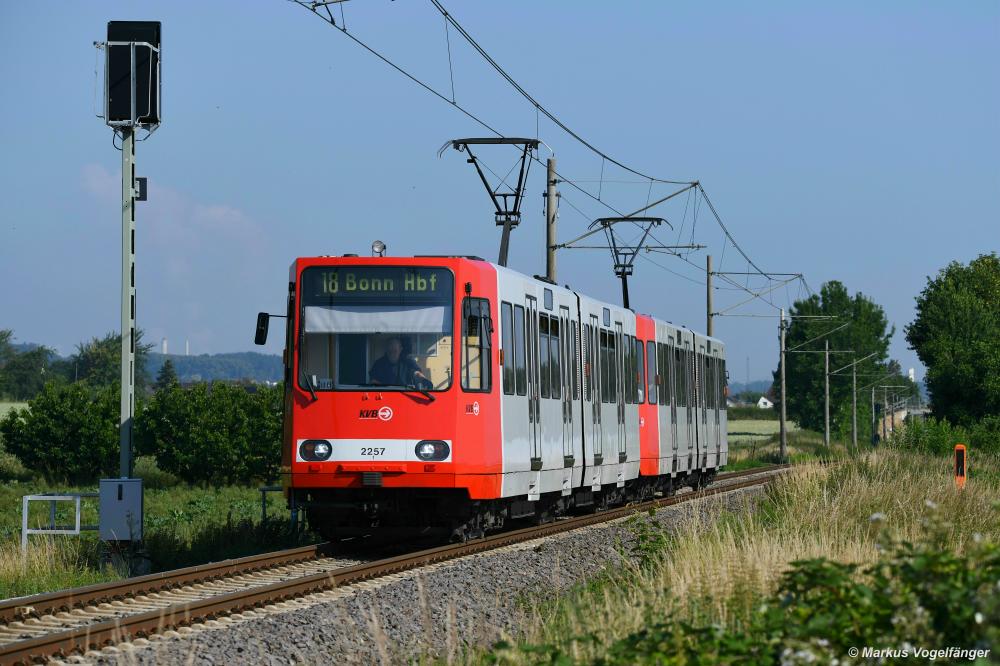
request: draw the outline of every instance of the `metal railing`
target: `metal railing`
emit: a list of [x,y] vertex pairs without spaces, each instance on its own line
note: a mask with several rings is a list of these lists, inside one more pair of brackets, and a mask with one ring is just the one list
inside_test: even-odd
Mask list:
[[[99,497],[98,492],[85,492],[83,493],[50,493],[22,496],[22,514],[21,545],[22,553],[26,553],[29,534],[57,535],[78,535],[83,531],[94,531],[98,530],[98,525],[81,525],[81,498]],[[49,527],[37,528],[29,528],[29,509],[31,501],[49,501]],[[74,501],[75,520],[73,525],[56,525],[56,504],[60,501]]]

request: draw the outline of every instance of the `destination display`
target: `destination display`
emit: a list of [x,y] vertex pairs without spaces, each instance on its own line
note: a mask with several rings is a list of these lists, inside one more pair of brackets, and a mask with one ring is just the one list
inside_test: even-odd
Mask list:
[[390,302],[405,303],[452,302],[454,278],[449,270],[442,268],[414,267],[404,266],[395,267],[373,266],[337,266],[333,267],[312,267],[305,270],[302,278],[304,301],[308,304],[318,304],[376,302]]

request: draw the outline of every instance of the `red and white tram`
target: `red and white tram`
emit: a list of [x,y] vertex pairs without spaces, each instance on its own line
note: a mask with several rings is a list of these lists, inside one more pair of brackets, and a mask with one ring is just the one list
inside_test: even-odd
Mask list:
[[369,532],[374,528],[444,528],[455,538],[476,536],[518,518],[545,520],[575,509],[597,508],[705,482],[727,461],[724,346],[720,341],[473,257],[348,257],[298,258],[290,268],[285,353],[285,409],[282,478],[291,506],[305,509],[312,527],[327,538]]

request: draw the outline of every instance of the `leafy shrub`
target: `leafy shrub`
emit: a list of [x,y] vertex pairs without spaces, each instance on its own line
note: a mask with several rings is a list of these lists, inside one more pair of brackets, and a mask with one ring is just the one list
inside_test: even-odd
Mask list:
[[971,451],[982,452],[990,452],[996,454],[1000,454],[1000,415],[995,415],[986,417],[974,425],[969,436],[968,442],[971,446]]
[[974,453],[1000,453],[1000,416],[989,416],[967,427],[953,425],[947,420],[930,417],[925,420],[915,419],[906,422],[905,426],[893,432],[887,443],[903,448],[935,455],[950,455],[956,443],[965,443]]
[[[757,611],[744,626],[702,625],[672,616],[650,618],[645,627],[611,644],[596,664],[673,664],[912,663],[915,657],[924,661],[972,661],[966,658],[922,655],[918,650],[952,647],[996,652],[1000,645],[1000,544],[975,539],[961,554],[948,547],[951,525],[935,519],[919,544],[882,538],[882,555],[876,563],[863,568],[822,558],[795,562],[774,594],[765,599]],[[514,645],[499,642],[485,660],[490,663],[573,664],[570,644]],[[852,653],[852,648],[863,650],[866,646],[887,651],[874,656]],[[573,637],[569,642],[599,643],[598,635]]]
[[274,478],[280,461],[280,446],[282,430],[282,388],[258,387],[253,393],[240,386],[217,383],[200,384],[188,389],[172,386],[160,390],[148,402],[137,425],[136,439],[141,452],[155,456],[159,468],[190,483],[245,484]]
[[969,441],[967,430],[953,425],[947,421],[930,417],[925,420],[917,419],[912,419],[906,422],[904,426],[893,431],[886,443],[899,447],[933,455],[949,455],[953,450],[956,443]]
[[30,403],[27,409],[10,411],[0,422],[5,449],[16,456],[26,468],[53,481],[65,481],[78,484],[90,482],[117,469],[119,451],[118,419],[119,407],[118,388],[108,387],[95,392],[84,385],[48,383]]
[[733,407],[727,409],[727,416],[729,420],[758,420],[775,421],[779,420],[780,416],[776,408],[768,409],[762,409],[755,406],[750,407]]

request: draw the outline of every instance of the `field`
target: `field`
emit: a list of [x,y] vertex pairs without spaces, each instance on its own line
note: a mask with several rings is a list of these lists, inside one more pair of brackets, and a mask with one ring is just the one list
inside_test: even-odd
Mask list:
[[26,407],[28,403],[12,402],[8,402],[0,401],[0,418],[3,418],[10,410],[15,409],[20,409]]
[[[807,463],[771,486],[755,508],[692,510],[676,533],[663,531],[649,518],[636,518],[635,528],[640,540],[634,570],[611,573],[539,608],[521,634],[485,653],[468,655],[471,663],[533,664],[578,663],[737,663],[722,656],[767,649],[767,636],[785,647],[788,634],[813,630],[814,641],[800,646],[805,652],[787,663],[829,663],[845,655],[830,647],[839,632],[830,628],[843,619],[845,634],[891,616],[895,634],[929,641],[942,627],[928,624],[929,611],[942,618],[958,613],[946,604],[976,608],[968,590],[959,593],[963,572],[997,565],[995,545],[1000,539],[1000,459],[981,456],[978,468],[962,492],[953,487],[949,460],[886,448],[854,457],[835,467]],[[814,557],[866,566],[884,562],[872,571],[884,571],[895,561],[913,583],[909,589],[900,583],[873,598],[890,609],[855,614],[864,604],[864,587],[854,588],[861,571],[834,563],[821,568]],[[802,617],[802,627],[790,622],[789,597],[773,598],[793,561],[814,561],[797,569],[805,591],[802,598],[847,595],[849,589],[861,589],[862,597],[827,600]],[[986,606],[973,622],[987,622],[997,606],[997,592],[978,587]],[[978,567],[955,560],[968,553],[985,553]],[[774,608],[771,634],[761,634],[766,608]],[[916,610],[904,590],[928,593]]]
[[[288,528],[288,513],[281,493],[267,493],[268,520],[262,524],[260,494],[256,487],[203,488],[179,483],[169,475],[157,469],[152,459],[140,458],[136,473],[145,480],[145,549],[141,554],[153,571],[162,570],[273,550],[307,541],[312,535],[294,535]],[[94,491],[97,487],[75,488],[51,484],[29,477],[0,479],[0,599],[118,578],[127,572],[112,568],[94,532],[86,532],[81,536],[31,536],[27,557],[22,557],[20,547],[21,496],[37,493]],[[48,523],[48,504],[33,504],[29,520],[34,527]],[[83,501],[82,524],[97,523],[96,498]],[[72,503],[60,503],[56,519],[59,524],[72,524]]]

